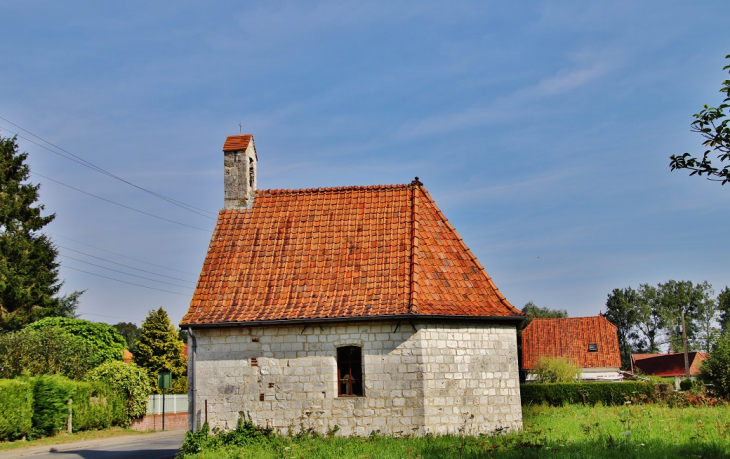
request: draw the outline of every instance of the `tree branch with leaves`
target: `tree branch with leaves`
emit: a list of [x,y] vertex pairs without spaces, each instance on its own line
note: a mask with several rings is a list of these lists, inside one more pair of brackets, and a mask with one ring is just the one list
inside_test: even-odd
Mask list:
[[[671,170],[686,169],[691,171],[690,175],[706,176],[708,180],[721,182],[722,186],[730,180],[730,128],[725,111],[730,107],[730,80],[724,80],[720,90],[726,97],[718,107],[712,107],[705,104],[703,110],[694,115],[695,120],[691,125],[691,131],[699,133],[704,139],[702,145],[708,148],[704,153],[701,159],[695,157],[689,153],[685,153],[681,156],[673,155],[669,158]],[[720,163],[712,164],[714,154]],[[726,65],[722,70],[730,70],[730,65]],[[725,59],[730,59],[730,55],[726,55]]]

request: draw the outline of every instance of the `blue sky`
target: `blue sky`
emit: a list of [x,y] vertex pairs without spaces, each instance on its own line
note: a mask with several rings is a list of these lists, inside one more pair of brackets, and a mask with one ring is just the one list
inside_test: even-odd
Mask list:
[[[629,1],[419,2],[45,2],[26,0],[0,3],[0,117],[135,184],[213,213],[222,206],[222,144],[227,135],[253,132],[259,153],[259,188],[294,188],[410,182],[417,175],[508,299],[519,308],[530,300],[542,306],[567,309],[571,316],[597,315],[612,288],[676,280],[709,281],[717,292],[730,282],[727,232],[730,222],[730,188],[668,170],[669,155],[701,151],[701,139],[688,128],[703,103],[717,104],[730,44],[729,2]],[[186,311],[215,221],[187,211],[65,159],[21,138],[20,147],[29,152],[32,171],[112,201],[201,229],[174,224],[96,199],[41,177],[41,200],[58,218],[47,228],[60,248],[65,292],[86,289],[79,309],[85,319],[140,322],[149,310],[163,305],[176,323]],[[41,141],[0,118],[0,133]],[[100,275],[173,292],[169,293],[116,282]],[[144,280],[94,266],[88,262],[135,274]],[[135,271],[106,260],[149,271]]]

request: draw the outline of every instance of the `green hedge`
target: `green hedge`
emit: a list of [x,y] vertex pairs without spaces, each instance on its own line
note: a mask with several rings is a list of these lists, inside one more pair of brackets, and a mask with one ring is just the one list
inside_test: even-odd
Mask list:
[[20,378],[12,380],[0,380],[0,440],[15,440],[24,436],[37,437],[53,435],[67,428],[70,406],[72,409],[72,426],[74,431],[108,428],[113,425],[129,425],[127,409],[128,402],[124,393],[118,391],[101,382],[74,381],[58,375],[46,375],[33,378]]
[[126,401],[122,394],[112,391],[107,385],[97,382],[74,382],[74,389],[72,397],[72,423],[74,431],[101,429],[116,425],[123,425],[127,424],[126,411]]
[[29,381],[15,380],[0,380],[0,440],[5,441],[14,440],[26,436],[30,433],[32,425],[33,401],[33,386]]
[[555,406],[561,406],[565,404],[586,404],[593,405],[599,403],[606,405],[618,405],[623,404],[627,401],[640,402],[652,402],[662,399],[667,394],[672,392],[672,386],[668,384],[655,384],[643,382],[623,382],[619,383],[605,382],[589,383],[529,383],[521,385],[521,397],[523,405],[541,404],[545,403]]
[[68,418],[69,410],[68,400],[71,398],[74,388],[74,382],[62,376],[56,375],[45,375],[34,378],[34,389],[33,393],[34,397],[32,422],[34,436],[39,436],[54,435],[66,427]]

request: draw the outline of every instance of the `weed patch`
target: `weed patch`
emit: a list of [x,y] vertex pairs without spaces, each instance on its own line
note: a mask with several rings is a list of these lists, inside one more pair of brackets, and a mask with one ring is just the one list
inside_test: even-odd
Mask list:
[[520,432],[487,436],[454,435],[396,438],[376,433],[367,437],[338,437],[334,435],[314,436],[310,435],[290,436],[276,435],[269,429],[260,429],[244,419],[244,427],[227,434],[234,438],[245,437],[246,441],[238,440],[230,444],[217,440],[202,444],[198,450],[181,453],[185,458],[208,459],[236,458],[279,459],[301,458],[330,459],[390,459],[424,459],[457,458],[463,459],[502,458],[508,459],[527,458],[595,458],[646,459],[676,457],[698,457],[711,458],[730,457],[730,408],[726,406],[673,408],[666,406],[650,405],[600,406],[569,405],[562,407],[551,407],[539,405],[523,409],[524,430]]

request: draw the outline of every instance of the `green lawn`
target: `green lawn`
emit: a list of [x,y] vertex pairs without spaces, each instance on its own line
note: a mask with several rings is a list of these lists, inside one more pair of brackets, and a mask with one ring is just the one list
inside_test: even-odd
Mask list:
[[617,407],[587,407],[583,406],[549,407],[538,406],[524,409],[525,430],[521,433],[488,437],[458,437],[392,438],[384,437],[320,439],[276,437],[240,447],[225,447],[213,450],[207,450],[190,457],[211,459],[218,458],[330,458],[375,459],[388,458],[409,459],[464,458],[633,458],[642,459],[684,457],[716,459],[730,457],[730,407],[696,408],[670,408],[654,405],[637,405]]

